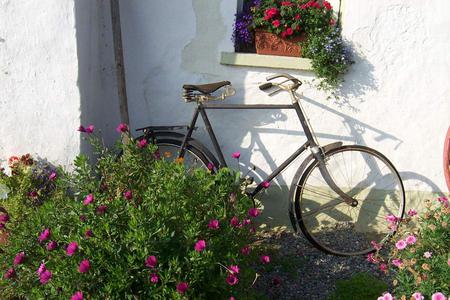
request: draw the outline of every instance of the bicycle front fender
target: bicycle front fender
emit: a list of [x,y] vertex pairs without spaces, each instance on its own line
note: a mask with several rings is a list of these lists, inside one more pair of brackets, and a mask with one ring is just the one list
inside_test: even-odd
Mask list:
[[[295,216],[294,209],[294,201],[297,191],[297,184],[304,172],[313,160],[315,159],[313,154],[311,153],[302,163],[295,174],[292,181],[290,189],[289,200],[290,201],[288,211],[289,216],[291,224],[295,232],[298,232],[297,225],[297,220]],[[344,144],[341,142],[336,142],[334,143],[328,144],[322,147],[323,152],[327,152],[331,150],[342,146]]]

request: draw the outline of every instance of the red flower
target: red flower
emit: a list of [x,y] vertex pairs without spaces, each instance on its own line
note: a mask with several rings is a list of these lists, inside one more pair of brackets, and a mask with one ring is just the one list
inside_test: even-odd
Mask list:
[[288,37],[287,36],[287,32],[285,31],[284,31],[281,33],[281,37],[284,38]]
[[300,14],[297,14],[295,17],[296,20],[299,20],[300,18]]
[[263,264],[267,264],[270,263],[270,257],[266,255],[264,255],[260,257],[260,259]]
[[323,3],[324,7],[328,10],[331,10],[332,8],[331,4],[327,1],[323,1]]
[[294,6],[292,5],[294,4],[289,1],[284,1],[280,3],[282,4],[280,5],[285,6],[290,6],[288,7],[292,6]]
[[154,268],[157,264],[157,260],[156,256],[155,256],[151,255],[153,256],[148,256],[146,260],[145,265],[150,268]]
[[291,28],[287,28],[286,33],[288,36],[292,35],[293,33],[293,29]]
[[78,269],[80,273],[84,273],[88,272],[91,266],[89,260],[85,259],[86,260],[83,260],[80,264]]
[[184,282],[180,282],[177,286],[176,288],[177,290],[180,294],[184,294],[189,287],[188,283]]
[[264,19],[267,20],[269,20],[276,16],[278,13],[278,9],[274,7],[271,8],[266,10],[265,13]]
[[278,20],[274,20],[273,22],[272,20],[272,25],[276,28],[278,28],[280,24],[280,21]]

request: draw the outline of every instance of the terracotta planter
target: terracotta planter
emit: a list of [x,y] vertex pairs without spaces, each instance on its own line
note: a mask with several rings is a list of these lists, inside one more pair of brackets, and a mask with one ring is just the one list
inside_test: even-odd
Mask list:
[[256,50],[257,54],[272,55],[284,56],[301,57],[301,48],[298,43],[307,39],[305,35],[298,36],[291,39],[284,39],[280,37],[273,33],[268,32],[260,29],[255,29],[255,40]]

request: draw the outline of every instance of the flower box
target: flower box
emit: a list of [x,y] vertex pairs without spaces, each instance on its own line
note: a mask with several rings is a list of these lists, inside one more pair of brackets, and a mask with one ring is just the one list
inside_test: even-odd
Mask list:
[[303,34],[299,36],[289,39],[282,38],[273,33],[260,29],[255,29],[255,40],[256,50],[257,54],[270,55],[301,57],[301,47],[298,43],[306,40],[306,36]]

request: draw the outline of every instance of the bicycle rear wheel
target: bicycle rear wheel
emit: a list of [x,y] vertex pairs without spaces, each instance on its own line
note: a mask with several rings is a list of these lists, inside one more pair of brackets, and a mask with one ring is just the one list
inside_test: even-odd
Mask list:
[[405,193],[402,181],[394,166],[385,156],[373,149],[366,147],[365,146],[342,146],[331,150],[325,153],[326,166],[333,180],[340,189],[358,201],[358,205],[354,207],[348,204],[326,184],[319,170],[319,163],[316,159],[306,170],[298,181],[294,195],[295,211],[299,226],[309,241],[319,249],[332,254],[345,256],[366,254],[374,250],[372,242],[383,244],[394,232],[389,226],[385,218],[389,215],[395,215],[399,220],[403,217],[405,202]]

